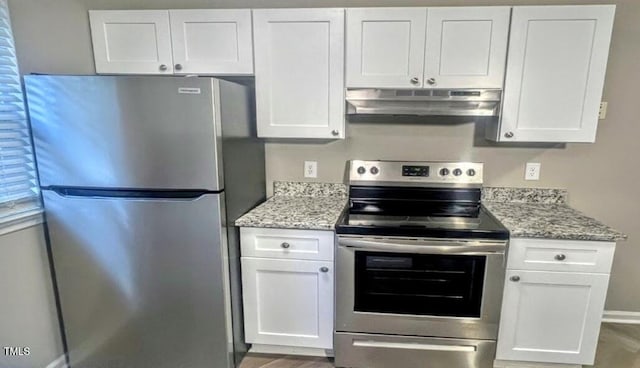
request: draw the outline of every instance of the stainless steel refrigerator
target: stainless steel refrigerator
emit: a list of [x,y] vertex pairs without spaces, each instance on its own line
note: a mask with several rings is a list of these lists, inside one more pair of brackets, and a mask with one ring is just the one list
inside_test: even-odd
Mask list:
[[264,145],[256,138],[252,92],[247,86],[213,78],[187,77],[90,76],[57,76],[35,75],[25,77],[25,82],[40,183],[44,201],[50,250],[68,359],[71,368],[204,368],[225,368],[234,366],[234,354],[243,354],[242,324],[239,267],[239,235],[232,221],[265,198]]

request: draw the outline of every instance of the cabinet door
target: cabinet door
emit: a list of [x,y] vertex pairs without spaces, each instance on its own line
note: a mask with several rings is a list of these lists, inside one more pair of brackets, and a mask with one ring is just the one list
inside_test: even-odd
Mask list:
[[394,88],[413,88],[422,86],[424,58],[425,30],[427,15],[427,8],[352,8],[346,10],[347,22],[347,44],[346,53],[347,87]]
[[255,59],[256,105],[258,136],[278,138],[344,138],[344,9],[275,9],[253,10]]
[[168,11],[164,10],[128,10],[124,11],[89,11],[92,38],[96,72],[104,74],[173,74],[173,68]]
[[242,257],[242,264],[245,334],[246,343],[332,349],[333,319],[333,262],[268,259]]
[[426,87],[445,88],[503,88],[503,82],[507,48],[510,7],[445,7],[441,8],[429,8],[427,22],[424,82]]
[[170,18],[175,74],[213,74],[217,75],[232,74],[253,74],[253,65],[251,13],[250,9],[240,10],[173,10],[169,12]]
[[[608,274],[593,274],[562,272],[547,272],[507,270],[496,358],[500,360],[510,360],[593,365],[609,278]],[[514,281],[513,277],[519,277],[519,281]]]
[[615,5],[586,5],[582,6],[526,6],[513,8],[501,124],[498,139],[504,141],[557,142],[594,142],[595,138],[615,9]]

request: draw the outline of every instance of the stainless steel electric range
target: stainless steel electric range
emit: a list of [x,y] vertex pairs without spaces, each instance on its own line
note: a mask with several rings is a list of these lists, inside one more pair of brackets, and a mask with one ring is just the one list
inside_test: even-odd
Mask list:
[[509,232],[481,206],[482,163],[369,161],[354,160],[349,163],[350,207],[335,226],[338,238],[336,287],[335,366],[340,367],[365,368],[478,368],[493,367],[505,269],[505,253]]

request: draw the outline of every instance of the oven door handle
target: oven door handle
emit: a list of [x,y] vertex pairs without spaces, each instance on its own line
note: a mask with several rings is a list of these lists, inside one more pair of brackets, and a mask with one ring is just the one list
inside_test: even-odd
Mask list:
[[451,254],[474,255],[489,255],[504,254],[506,246],[506,242],[481,241],[464,241],[448,240],[444,241],[434,240],[382,240],[378,239],[374,240],[368,240],[360,238],[338,238],[339,245],[349,248],[395,252],[423,254]]
[[386,342],[380,341],[355,340],[353,342],[353,346],[358,347],[383,348],[395,349],[416,350],[439,351],[464,352],[473,352],[477,351],[477,346],[469,345],[445,345],[435,344],[413,343]]

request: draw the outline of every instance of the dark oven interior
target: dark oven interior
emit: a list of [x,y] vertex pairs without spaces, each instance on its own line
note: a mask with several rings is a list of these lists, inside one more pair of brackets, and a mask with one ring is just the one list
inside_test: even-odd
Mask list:
[[355,311],[400,314],[464,317],[480,317],[486,261],[486,256],[419,254],[356,251],[355,256]]

